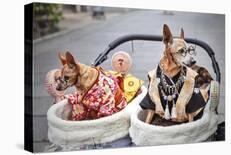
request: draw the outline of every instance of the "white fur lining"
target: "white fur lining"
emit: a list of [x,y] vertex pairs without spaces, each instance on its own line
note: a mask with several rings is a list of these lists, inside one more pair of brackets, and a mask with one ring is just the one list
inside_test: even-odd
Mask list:
[[125,109],[117,113],[110,116],[94,120],[78,121],[70,121],[66,119],[71,111],[71,106],[67,102],[67,100],[64,100],[50,107],[47,113],[48,125],[48,139],[53,143],[58,145],[62,147],[76,147],[84,145],[88,145],[99,144],[113,141],[119,139],[128,135],[128,130],[130,126],[130,113],[136,109],[141,101],[145,96],[148,90],[142,85],[142,93],[136,97],[133,101],[128,104]]
[[190,123],[185,123],[183,124],[170,126],[166,127],[156,126],[145,123],[140,120],[144,120],[146,115],[147,111],[143,110],[139,107],[131,116],[131,126],[129,129],[129,133],[132,140],[136,145],[141,146],[161,145],[166,144],[181,144],[188,143],[201,142],[206,140],[207,139],[216,131],[217,127],[218,119],[218,115],[215,114],[215,112],[210,110],[210,101],[209,101],[206,106],[204,110],[204,113],[201,119],[198,120]]

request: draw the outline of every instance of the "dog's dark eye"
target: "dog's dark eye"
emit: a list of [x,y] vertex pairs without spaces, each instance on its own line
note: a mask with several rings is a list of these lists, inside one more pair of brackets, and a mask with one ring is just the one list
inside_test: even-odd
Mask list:
[[64,76],[64,80],[66,81],[70,79],[69,78],[68,76]]
[[55,77],[55,81],[58,82],[62,81],[61,80],[61,77]]
[[195,47],[191,46],[189,46],[187,50],[190,55],[196,55]]
[[186,49],[182,48],[183,49],[179,49],[178,51],[182,56],[186,56],[186,52],[187,54]]

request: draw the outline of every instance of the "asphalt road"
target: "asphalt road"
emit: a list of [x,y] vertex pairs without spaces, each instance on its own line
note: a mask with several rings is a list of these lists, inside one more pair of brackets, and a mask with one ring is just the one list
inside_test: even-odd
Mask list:
[[[171,15],[167,15],[160,11],[144,10],[146,11],[134,11],[123,14],[98,23],[90,24],[82,28],[70,31],[69,32],[34,44],[34,109],[34,145],[35,151],[43,151],[45,146],[47,145],[47,124],[46,115],[48,108],[52,105],[53,100],[46,92],[43,84],[45,75],[49,70],[62,67],[57,55],[58,52],[70,51],[75,57],[79,61],[86,64],[91,64],[96,58],[107,46],[113,40],[123,35],[130,34],[151,34],[162,35],[162,28],[164,23],[168,24],[172,31],[173,35],[179,36],[180,28],[184,28],[185,33],[185,37],[188,37],[202,40],[209,44],[215,52],[215,56],[220,67],[221,73],[221,95],[219,109],[220,119],[224,121],[225,105],[225,25],[225,15],[209,14],[204,14],[180,12],[175,12]],[[147,83],[147,72],[155,67],[158,63],[163,51],[163,45],[161,42],[133,41],[133,50],[131,43],[127,43],[113,50],[112,53],[116,51],[123,50],[128,52],[132,55],[133,61],[133,66],[130,72],[134,75],[142,79]],[[205,52],[201,48],[197,47],[197,54],[196,58],[199,65],[205,66],[215,78],[211,64],[211,60]],[[112,55],[110,52],[109,59],[101,65],[106,69],[110,69],[110,56]]]

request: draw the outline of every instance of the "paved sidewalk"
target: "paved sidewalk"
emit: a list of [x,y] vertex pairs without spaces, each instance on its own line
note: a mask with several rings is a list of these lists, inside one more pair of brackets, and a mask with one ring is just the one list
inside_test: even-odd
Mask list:
[[63,14],[63,18],[58,25],[58,26],[60,30],[57,32],[45,35],[45,36],[38,38],[34,40],[34,43],[38,43],[49,39],[53,39],[56,37],[67,34],[69,32],[79,29],[83,28],[88,25],[91,24],[96,24],[102,22],[101,20],[107,20],[116,16],[118,16],[123,13],[121,12],[116,12],[106,13],[105,15],[105,19],[93,19],[90,12],[76,13],[72,13],[68,12],[70,13],[65,13]]

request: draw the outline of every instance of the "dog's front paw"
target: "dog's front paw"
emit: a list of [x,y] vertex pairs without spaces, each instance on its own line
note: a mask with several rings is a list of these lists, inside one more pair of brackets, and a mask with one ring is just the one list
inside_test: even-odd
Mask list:
[[156,113],[163,118],[164,118],[164,111],[160,110],[156,110],[155,113]]
[[186,114],[177,114],[180,116],[177,116],[176,121],[179,122],[183,122],[187,121],[188,118]]
[[155,113],[156,113],[162,117],[164,117],[164,111],[162,107],[158,105],[156,105]]
[[175,120],[178,122],[183,122],[187,120],[188,118],[185,111],[185,108],[181,108],[183,109],[179,109],[177,112],[177,116]]

